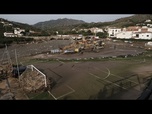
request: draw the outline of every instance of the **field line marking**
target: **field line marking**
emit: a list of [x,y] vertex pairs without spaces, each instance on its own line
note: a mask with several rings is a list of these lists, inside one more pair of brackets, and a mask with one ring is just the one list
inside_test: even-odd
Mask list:
[[110,81],[105,79],[106,80],[104,80],[97,76],[91,73],[88,73],[91,75],[97,78],[102,80],[103,81],[107,81],[105,82],[111,83],[123,89],[126,89],[127,91],[127,88],[122,87],[119,85]]
[[76,91],[68,85],[65,85],[73,91]]
[[56,98],[59,99],[72,93],[76,91],[75,90],[69,86],[67,85],[66,85],[68,88],[72,90],[72,91],[69,92],[58,97]]
[[57,61],[63,64],[66,63],[57,59]]
[[56,101],[57,99],[49,90],[48,92]]
[[69,92],[65,94],[58,97],[57,99],[59,99],[70,94],[74,92],[75,91],[70,91],[72,92]]
[[88,73],[91,75],[99,79],[101,79],[101,78],[91,73]]
[[[111,73],[109,74],[119,78],[127,80],[136,84],[138,84],[138,83],[129,79],[125,79],[124,77],[122,77]],[[95,67],[97,69],[103,72],[104,73],[108,73],[106,72],[101,70]]]
[[105,79],[109,77],[111,73],[110,74],[110,70],[106,67],[106,68],[108,72],[107,71],[107,76],[104,78],[102,79]]
[[122,87],[119,85],[108,80],[103,80],[109,83],[111,83],[123,89],[129,90],[127,88],[123,87]]
[[[122,79],[124,79],[128,81],[132,82],[136,84],[140,84],[136,82],[129,79],[126,79],[122,77]],[[118,75],[110,74],[116,77],[120,77],[121,79],[121,76],[116,76]]]

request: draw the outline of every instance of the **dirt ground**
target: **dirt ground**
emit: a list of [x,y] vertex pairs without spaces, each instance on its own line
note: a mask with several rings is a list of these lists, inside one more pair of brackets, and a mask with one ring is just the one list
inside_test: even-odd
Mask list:
[[[144,87],[144,84],[139,82],[137,74],[141,72],[137,70],[137,68],[139,69],[143,67],[138,61],[121,61],[109,60],[111,61],[85,62],[64,62],[60,61],[52,62],[47,62],[35,63],[34,65],[42,71],[48,76],[53,78],[56,82],[56,84],[51,91],[52,95],[57,99],[73,99],[77,100],[82,99],[86,100],[89,99],[121,99],[123,100],[132,99],[134,100],[138,98],[142,91]],[[123,79],[122,83],[128,75],[129,76],[131,77],[127,79],[127,82],[132,84],[132,86],[122,87],[121,88],[119,84],[114,84],[114,83]],[[140,80],[141,80],[145,77],[147,77],[152,74],[151,70],[149,69],[143,69],[142,73],[146,72],[150,72],[149,73],[148,75],[140,75]],[[108,88],[108,92],[103,89],[109,86],[112,88]],[[114,87],[115,91],[113,94],[112,92]],[[132,74],[135,74],[136,72],[136,76],[132,76]],[[132,66],[136,66],[135,68]],[[125,69],[124,71],[122,70]]]
[[[138,56],[141,53],[145,52],[144,47],[145,42],[131,43],[127,43],[120,41],[115,42],[111,41],[105,41],[105,48],[101,49],[99,53],[91,52],[85,52],[80,55],[79,53],[73,54],[47,54],[51,49],[71,43],[68,41],[48,41],[50,42],[45,42],[38,44],[31,44],[12,46],[9,47],[10,54],[12,59],[14,54],[13,50],[17,48],[18,58],[19,56],[19,62],[22,62],[24,64],[32,64],[35,66],[48,76],[52,78],[56,84],[52,88],[49,93],[52,99],[59,100],[68,100],[72,99],[77,100],[82,99],[86,100],[91,99],[91,100],[98,99],[119,99],[123,100],[132,99],[136,99],[139,97],[145,86],[145,82],[144,80],[152,75],[151,69],[152,64],[148,64],[151,62],[151,59],[145,60],[143,58],[139,59],[134,58],[130,59],[125,58],[125,54],[126,55]],[[56,59],[53,61],[46,61],[32,60],[36,58],[41,58],[45,60],[52,59]],[[116,56],[124,56],[122,59],[115,59]],[[94,61],[95,58],[101,59],[102,60]],[[107,57],[113,57],[108,59],[103,59]],[[0,53],[3,53],[1,48]],[[84,61],[89,58],[89,61]],[[74,59],[74,61],[70,61],[70,60]],[[68,62],[63,60],[69,60]]]
[[33,58],[40,58],[51,59],[49,58],[54,59],[61,59],[65,60],[68,59],[66,60],[73,59],[78,59],[93,58],[97,58],[110,57],[121,56],[130,55],[135,56],[145,51],[144,48],[144,42],[140,43],[131,44],[129,43],[125,43],[121,41],[117,42],[108,41],[104,41],[107,43],[105,43],[105,47],[104,48],[99,50],[99,52],[85,51],[85,49],[83,54],[78,53],[72,54],[62,54],[64,53],[58,54],[38,54],[33,56]]

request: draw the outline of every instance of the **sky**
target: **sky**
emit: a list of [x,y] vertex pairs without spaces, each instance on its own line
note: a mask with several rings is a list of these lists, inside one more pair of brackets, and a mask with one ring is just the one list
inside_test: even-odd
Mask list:
[[7,21],[12,21],[24,23],[31,25],[36,24],[36,23],[45,21],[54,20],[61,18],[66,18],[73,19],[82,20],[86,22],[102,22],[113,21],[120,18],[125,17],[131,16],[134,14],[0,14],[0,18],[3,18],[9,20]]

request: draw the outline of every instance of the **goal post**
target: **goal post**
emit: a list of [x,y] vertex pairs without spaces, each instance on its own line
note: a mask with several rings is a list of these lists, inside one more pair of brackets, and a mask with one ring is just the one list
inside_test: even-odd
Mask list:
[[44,83],[46,88],[47,86],[47,82],[46,75],[43,73],[33,65],[28,65],[27,68],[31,68],[33,72],[33,68],[34,69],[40,73],[44,78]]

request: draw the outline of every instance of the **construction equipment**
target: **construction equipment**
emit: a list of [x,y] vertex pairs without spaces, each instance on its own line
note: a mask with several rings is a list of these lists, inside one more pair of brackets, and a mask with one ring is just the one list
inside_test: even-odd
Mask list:
[[71,44],[62,48],[62,50],[64,54],[73,53],[77,53],[83,51],[81,50],[88,51],[99,52],[99,48],[100,49],[104,48],[104,42],[102,40],[98,39],[99,40],[93,39],[88,39],[90,40],[86,39],[82,38],[84,39],[77,41],[79,40],[77,40]]

